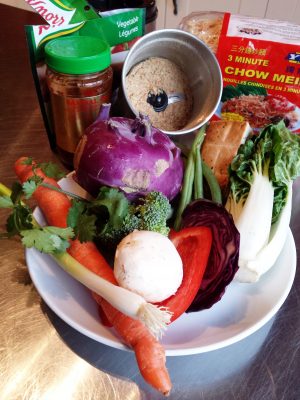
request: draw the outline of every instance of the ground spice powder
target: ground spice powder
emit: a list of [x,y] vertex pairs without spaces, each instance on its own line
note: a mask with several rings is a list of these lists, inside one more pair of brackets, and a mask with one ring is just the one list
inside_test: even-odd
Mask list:
[[[166,131],[173,131],[182,129],[187,123],[191,114],[193,101],[191,91],[186,77],[182,70],[174,63],[167,59],[158,57],[152,57],[135,65],[128,74],[125,82],[127,95],[131,104],[136,111],[148,116],[153,126]],[[184,94],[184,99],[176,103],[170,104],[164,111],[156,112],[152,106],[147,103],[148,92],[157,93],[161,90],[164,90],[168,96],[179,93]]]

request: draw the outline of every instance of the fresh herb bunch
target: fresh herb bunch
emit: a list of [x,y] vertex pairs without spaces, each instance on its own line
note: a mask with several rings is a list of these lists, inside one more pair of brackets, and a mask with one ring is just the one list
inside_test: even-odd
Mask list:
[[96,199],[88,202],[74,199],[68,217],[68,225],[74,229],[75,233],[81,241],[94,240],[98,240],[103,244],[109,247],[115,247],[121,239],[134,230],[146,230],[158,232],[165,235],[169,233],[167,222],[171,215],[171,206],[168,200],[162,193],[153,191],[146,194],[144,198],[139,199],[138,203],[130,203],[123,193],[116,188],[102,187]]
[[70,228],[61,228],[50,226],[40,227],[35,220],[31,208],[22,201],[26,196],[22,185],[18,183],[13,183],[11,191],[1,184],[0,185],[0,208],[5,208],[11,211],[7,219],[6,226],[6,232],[0,234],[0,238],[9,238],[16,235],[20,235],[23,245],[29,248],[34,247],[42,252],[50,254],[57,254],[65,252],[69,245],[69,240],[74,237],[74,231]]

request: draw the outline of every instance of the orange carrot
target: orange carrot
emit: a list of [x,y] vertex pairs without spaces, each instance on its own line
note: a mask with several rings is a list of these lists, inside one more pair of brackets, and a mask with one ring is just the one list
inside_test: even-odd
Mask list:
[[[67,227],[67,216],[71,203],[67,196],[63,194],[53,190],[40,186],[34,191],[34,198],[37,202],[42,211],[46,217],[49,224],[55,226],[63,228]],[[23,183],[34,175],[34,173],[31,165],[25,165],[24,162],[27,158],[25,157],[21,157],[16,161],[15,166],[15,172],[19,180]],[[43,178],[45,183],[50,184],[56,187],[60,187],[55,180],[46,176],[40,169],[36,169],[35,174]]]
[[126,316],[115,309],[106,301],[102,300],[101,305],[110,323],[112,323],[115,329],[130,347],[134,350],[138,366],[142,376],[149,384],[167,396],[170,392],[172,386],[168,372],[164,362],[166,362],[165,351],[163,347],[146,328],[141,322]]
[[[97,294],[93,294],[96,300],[101,306],[108,320],[123,339],[126,344],[134,350],[140,371],[145,380],[152,386],[167,396],[171,389],[171,381],[165,363],[165,353],[161,344],[157,341],[143,324],[139,321],[126,316],[117,310]],[[56,226],[65,227],[67,224],[67,215],[71,204],[67,196],[63,194],[41,186],[40,185],[33,195],[49,224]],[[93,242],[80,243],[78,240],[73,240],[68,250],[69,254],[91,271],[112,283],[117,284],[112,270]],[[15,163],[15,171],[20,181],[23,182],[33,175],[32,167],[22,163],[27,159],[23,157]],[[35,173],[44,178],[46,182],[59,187],[56,181],[46,177],[43,172],[37,169]]]
[[[127,345],[133,348],[141,374],[149,384],[166,395],[170,393],[171,385],[170,378],[167,370],[165,366],[165,352],[162,345],[158,342],[141,322],[126,316],[112,306],[98,295],[94,293],[94,297],[101,306],[108,320],[123,339]],[[112,283],[117,284],[112,270],[94,244],[90,242],[85,244],[86,249],[82,250],[83,244],[76,240],[74,240],[68,251],[73,257],[87,268],[104,278]]]

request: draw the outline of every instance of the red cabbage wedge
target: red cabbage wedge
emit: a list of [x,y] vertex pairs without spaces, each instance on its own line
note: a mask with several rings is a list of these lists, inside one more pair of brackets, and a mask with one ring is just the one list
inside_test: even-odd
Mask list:
[[231,215],[222,205],[206,199],[201,199],[191,202],[185,209],[182,215],[182,219],[181,228],[200,226],[206,226],[211,229],[213,236],[213,240],[208,262],[200,288],[196,296],[187,312],[191,312],[198,311],[209,308],[221,299],[227,286],[233,279],[238,269],[239,247],[240,238],[238,230],[236,228]]

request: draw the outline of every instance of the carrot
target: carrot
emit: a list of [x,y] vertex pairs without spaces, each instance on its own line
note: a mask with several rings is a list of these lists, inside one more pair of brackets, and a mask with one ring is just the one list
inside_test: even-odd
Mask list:
[[[94,297],[101,306],[108,320],[114,327],[118,333],[130,347],[134,350],[140,371],[145,380],[151,385],[166,395],[169,394],[171,387],[170,377],[165,366],[165,352],[162,345],[155,339],[141,322],[124,315],[113,307],[98,295],[94,293]],[[73,257],[87,268],[106,279],[112,283],[117,284],[112,270],[93,242],[85,243],[88,246],[83,246],[78,240],[74,240],[68,251]]]
[[[55,226],[63,228],[67,227],[67,216],[71,203],[66,195],[44,187],[39,186],[34,193],[34,197],[42,211],[46,217],[49,224]],[[19,180],[23,183],[34,175],[34,173],[31,165],[25,165],[24,162],[27,158],[25,157],[21,157],[16,161],[15,166],[15,172]],[[36,169],[35,174],[43,178],[45,183],[50,184],[56,187],[60,187],[55,180],[46,176],[40,169]]]
[[[126,344],[134,350],[140,371],[145,380],[152,386],[167,396],[171,389],[171,381],[165,363],[165,353],[162,346],[141,322],[124,315],[95,293],[93,295],[99,305],[100,304],[108,320],[123,339]],[[70,201],[66,195],[41,186],[39,186],[34,193],[34,197],[45,216],[49,224],[56,226],[65,227],[67,224],[67,217],[68,211],[71,205]],[[117,284],[112,270],[93,242],[89,242],[81,243],[77,240],[72,240],[68,251],[77,261],[93,272],[112,283]],[[15,164],[15,171],[20,181],[24,182],[33,175],[32,167],[24,164],[25,157],[21,157]],[[45,179],[46,182],[59,187],[56,181],[46,177],[41,170],[36,169],[35,173]]]
[[130,347],[134,350],[138,366],[142,376],[149,384],[167,396],[170,392],[171,388],[171,381],[165,364],[166,360],[164,348],[145,327],[142,323],[138,321],[126,316],[115,309],[106,301],[102,300],[101,305],[110,323],[112,323],[115,329]]

